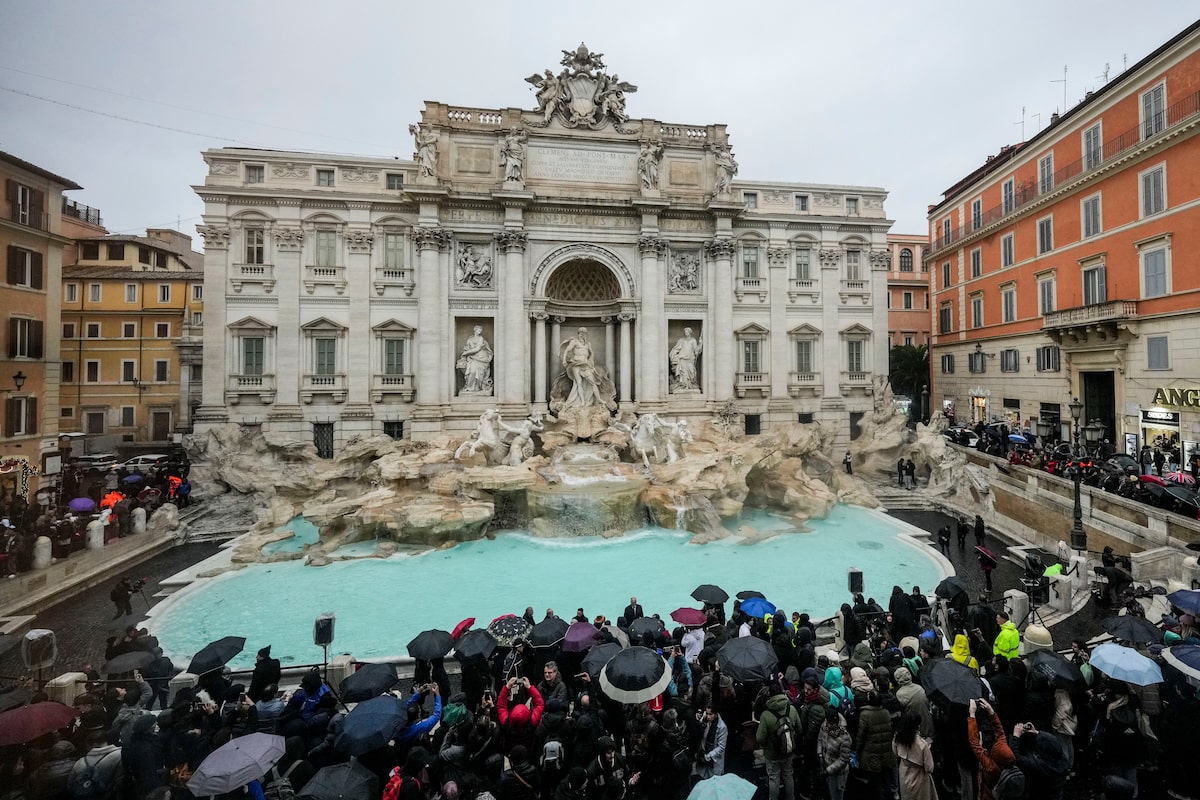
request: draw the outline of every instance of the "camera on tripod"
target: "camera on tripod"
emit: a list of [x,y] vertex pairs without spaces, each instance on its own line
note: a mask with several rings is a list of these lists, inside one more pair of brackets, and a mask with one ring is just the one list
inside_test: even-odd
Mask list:
[[1024,558],[1024,571],[1019,580],[1030,601],[1031,606],[1043,605],[1049,603],[1049,578],[1045,576],[1045,565],[1040,555],[1035,553],[1027,553]]

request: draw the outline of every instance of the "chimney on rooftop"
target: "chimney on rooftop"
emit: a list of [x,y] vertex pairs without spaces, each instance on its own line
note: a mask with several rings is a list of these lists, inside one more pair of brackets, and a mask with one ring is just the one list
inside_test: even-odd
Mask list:
[[1053,112],[1050,118],[1050,125],[1053,126],[1059,122],[1060,116],[1058,112]]

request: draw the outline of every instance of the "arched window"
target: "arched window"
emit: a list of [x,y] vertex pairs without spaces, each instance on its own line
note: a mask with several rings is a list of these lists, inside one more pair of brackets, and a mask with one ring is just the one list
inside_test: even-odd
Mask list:
[[913,254],[911,249],[907,248],[903,248],[900,252],[899,262],[900,264],[900,271],[905,272],[913,272]]

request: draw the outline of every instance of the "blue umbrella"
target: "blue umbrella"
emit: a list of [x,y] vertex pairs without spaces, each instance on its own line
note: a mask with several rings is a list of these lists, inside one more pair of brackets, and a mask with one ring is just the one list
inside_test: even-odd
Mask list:
[[1167,595],[1167,600],[1175,607],[1186,613],[1195,615],[1200,614],[1200,590],[1185,590],[1176,591]]
[[732,773],[727,773],[699,781],[688,795],[687,800],[751,800],[756,791],[756,785]]
[[1010,434],[1008,438],[1010,442],[1025,444],[1028,444],[1028,440],[1023,436],[1019,434]]
[[1093,650],[1089,660],[1090,665],[1112,678],[1140,686],[1147,686],[1162,682],[1163,678],[1160,667],[1153,661],[1130,648],[1112,643],[1106,643],[1098,646]]
[[385,746],[398,728],[406,720],[406,705],[399,699],[390,695],[383,695],[358,704],[342,721],[341,729],[334,742],[334,748],[348,755],[358,756]]
[[1163,649],[1162,654],[1164,660],[1184,674],[1192,678],[1200,678],[1200,646],[1194,645],[1175,645]]
[[88,497],[79,497],[69,501],[68,506],[72,511],[81,512],[90,512],[96,510],[96,503]]
[[762,618],[768,615],[772,615],[777,611],[775,606],[764,598],[752,597],[742,601],[740,608],[742,612],[753,618]]
[[140,474],[130,474],[121,480],[125,483],[130,484],[142,482],[146,479]]

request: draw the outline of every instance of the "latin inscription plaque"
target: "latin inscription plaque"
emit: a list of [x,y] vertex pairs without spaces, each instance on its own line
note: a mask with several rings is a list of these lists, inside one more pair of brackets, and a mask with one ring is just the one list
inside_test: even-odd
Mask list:
[[637,183],[637,153],[633,151],[604,151],[576,148],[536,145],[530,144],[527,171],[528,178],[559,182],[588,183],[630,184]]

